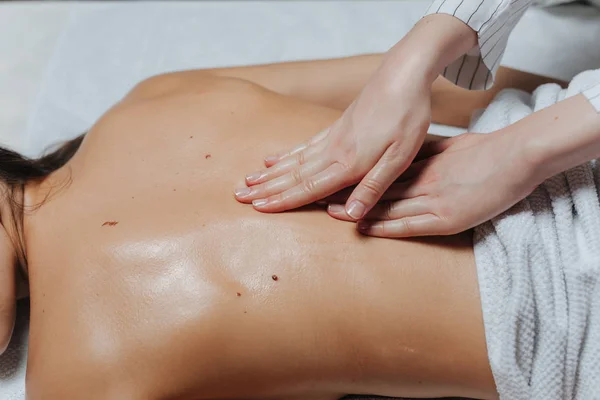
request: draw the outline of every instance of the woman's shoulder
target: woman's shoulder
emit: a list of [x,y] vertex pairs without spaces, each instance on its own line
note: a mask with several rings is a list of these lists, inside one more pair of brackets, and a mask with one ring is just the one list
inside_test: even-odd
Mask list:
[[205,70],[189,70],[162,74],[147,78],[135,85],[124,98],[122,103],[153,99],[166,96],[174,96],[188,94],[212,93],[217,92],[257,92],[268,93],[269,91],[263,87],[246,80],[238,78],[218,76],[211,73]]

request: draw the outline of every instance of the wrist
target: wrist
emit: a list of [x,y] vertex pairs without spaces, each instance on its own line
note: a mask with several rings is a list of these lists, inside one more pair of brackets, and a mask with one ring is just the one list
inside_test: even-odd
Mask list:
[[582,95],[578,95],[560,102],[552,106],[534,113],[518,122],[503,129],[507,135],[513,137],[516,144],[514,147],[523,168],[527,168],[529,177],[532,183],[539,185],[545,180],[555,175],[600,156],[600,117]]
[[397,74],[397,69],[401,68],[414,76],[423,76],[428,84],[432,84],[444,68],[459,57],[463,55],[477,44],[477,33],[467,25],[453,16],[445,14],[433,14],[422,18],[403,39],[396,44],[386,55],[382,68],[388,68]]
[[491,158],[490,161],[499,166],[501,173],[497,178],[499,182],[503,180],[508,183],[512,191],[520,193],[525,196],[532,192],[546,178],[541,178],[538,159],[532,157],[529,147],[525,146],[523,138],[524,137],[518,129],[514,129],[514,124],[508,127],[484,135],[490,136],[493,151],[497,158]]

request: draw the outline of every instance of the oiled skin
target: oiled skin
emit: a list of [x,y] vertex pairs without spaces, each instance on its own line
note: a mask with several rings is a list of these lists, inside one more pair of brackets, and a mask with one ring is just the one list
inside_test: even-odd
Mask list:
[[340,112],[279,95],[238,79],[182,77],[156,78],[142,84],[94,125],[74,159],[39,186],[27,188],[26,203],[35,204],[50,194],[45,204],[25,219],[31,300],[31,324],[27,379],[28,399],[332,399],[351,393],[427,397],[455,395],[492,398],[496,395],[488,363],[470,234],[426,241],[383,240],[359,236],[351,224],[334,220],[317,208],[275,215],[261,214],[235,201],[231,191],[247,172],[259,167],[260,155],[286,148],[330,125]]

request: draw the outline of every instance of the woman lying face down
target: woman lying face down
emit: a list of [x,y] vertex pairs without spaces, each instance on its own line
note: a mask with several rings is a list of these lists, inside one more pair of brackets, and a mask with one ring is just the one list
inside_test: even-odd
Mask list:
[[[278,215],[261,214],[237,202],[230,191],[244,172],[256,167],[256,157],[286,147],[324,128],[334,121],[380,62],[379,55],[342,60],[240,69],[175,73],[143,81],[107,113],[88,132],[40,162],[24,160],[14,153],[2,153],[3,191],[1,245],[1,346],[6,348],[14,320],[15,278],[18,271],[27,277],[31,299],[31,318],[26,390],[29,399],[337,399],[349,394],[420,397],[457,396],[494,399],[496,392],[487,357],[470,233],[446,238],[398,241],[362,237],[349,225],[333,219],[316,206]],[[438,96],[459,95],[463,110],[434,107],[434,114],[462,121],[473,107],[483,105],[490,95],[466,93],[440,82]]]

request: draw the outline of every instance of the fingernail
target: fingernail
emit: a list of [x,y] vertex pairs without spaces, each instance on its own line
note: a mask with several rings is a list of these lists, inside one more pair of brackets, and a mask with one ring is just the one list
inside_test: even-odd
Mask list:
[[361,202],[357,200],[353,200],[349,205],[346,210],[347,214],[354,219],[358,219],[362,218],[365,211],[365,206]]
[[248,196],[251,192],[251,189],[247,187],[242,187],[244,188],[236,188],[234,192],[235,192],[236,197],[244,197]]
[[246,177],[246,181],[249,182],[253,182],[259,180],[263,174],[260,172],[255,172],[251,174],[248,174]]
[[276,156],[270,156],[265,158],[265,163],[274,163],[278,161],[278,157]]
[[345,211],[343,205],[337,204],[330,204],[328,207],[328,211],[329,213],[338,214],[345,213]]
[[364,233],[369,231],[369,230],[371,226],[368,221],[359,221],[357,224],[357,228],[359,231]]
[[254,207],[260,207],[266,205],[268,203],[268,199],[256,199],[258,200],[253,200],[252,203]]

